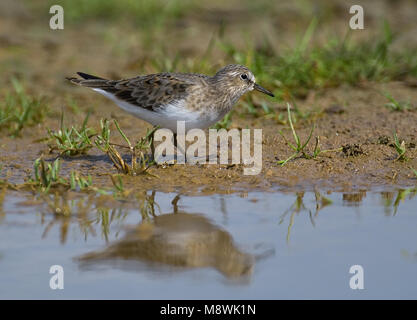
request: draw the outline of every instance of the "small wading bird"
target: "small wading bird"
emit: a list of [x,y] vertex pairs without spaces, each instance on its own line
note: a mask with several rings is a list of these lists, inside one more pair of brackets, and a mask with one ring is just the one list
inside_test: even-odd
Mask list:
[[222,68],[212,77],[200,74],[170,73],[163,73],[138,76],[130,79],[114,80],[109,80],[78,72],[82,79],[72,77],[67,79],[73,83],[90,88],[102,94],[112,100],[125,111],[155,126],[170,129],[174,134],[174,144],[176,144],[177,121],[185,121],[185,131],[195,128],[206,129],[220,120],[227,114],[242,95],[254,89],[273,97],[272,93],[256,83],[255,78],[251,71],[244,66],[231,64]]

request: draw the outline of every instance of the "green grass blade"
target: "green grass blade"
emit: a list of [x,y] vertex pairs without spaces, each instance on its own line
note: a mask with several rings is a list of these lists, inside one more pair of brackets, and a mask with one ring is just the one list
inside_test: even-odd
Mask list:
[[132,146],[130,142],[130,141],[121,129],[117,121],[118,120],[114,120],[114,122],[116,126],[117,129],[122,136],[125,141],[126,141],[130,148],[132,148]]

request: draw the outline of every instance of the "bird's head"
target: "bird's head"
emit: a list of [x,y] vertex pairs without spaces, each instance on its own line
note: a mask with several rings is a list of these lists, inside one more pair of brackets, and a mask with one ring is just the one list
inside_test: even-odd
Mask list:
[[273,93],[262,87],[256,83],[255,78],[253,74],[247,67],[240,65],[235,64],[231,64],[224,67],[217,72],[213,78],[215,79],[216,83],[222,91],[226,91],[230,94],[239,97],[249,91],[254,89],[270,96],[274,97]]

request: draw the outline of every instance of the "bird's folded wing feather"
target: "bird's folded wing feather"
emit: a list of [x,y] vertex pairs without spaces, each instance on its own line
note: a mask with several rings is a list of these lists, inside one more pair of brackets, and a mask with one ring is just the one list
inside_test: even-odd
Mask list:
[[152,74],[154,75],[140,76],[135,78],[120,80],[109,80],[98,78],[88,79],[68,78],[71,82],[94,89],[100,89],[115,96],[116,98],[129,103],[132,105],[152,111],[156,111],[167,105],[175,103],[186,98],[187,92],[194,84],[190,79],[182,75],[166,74]]

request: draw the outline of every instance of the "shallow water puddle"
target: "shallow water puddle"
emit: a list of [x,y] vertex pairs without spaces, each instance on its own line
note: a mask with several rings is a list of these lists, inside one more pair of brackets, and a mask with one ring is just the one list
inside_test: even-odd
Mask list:
[[[149,192],[124,201],[106,201],[95,195],[70,198],[50,195],[46,200],[21,197],[16,193],[8,193],[0,210],[0,298],[82,298],[195,299],[212,298],[216,299],[339,298],[417,298],[417,198],[413,192],[396,190],[392,192],[324,193],[268,193],[252,192],[241,194],[190,197],[169,193]],[[52,276],[49,272],[51,265],[61,265],[64,271],[64,290],[52,290],[49,285]],[[362,265],[364,290],[352,290],[349,284],[352,276],[348,271],[352,265]]]

